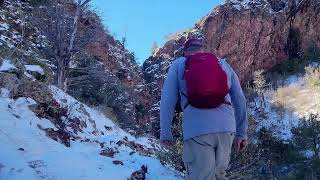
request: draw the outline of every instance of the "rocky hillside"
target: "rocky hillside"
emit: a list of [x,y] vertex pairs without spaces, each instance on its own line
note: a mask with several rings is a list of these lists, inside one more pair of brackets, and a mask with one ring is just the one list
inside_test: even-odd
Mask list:
[[[167,179],[176,180],[183,178],[169,168],[164,166],[157,158],[156,154],[160,149],[156,139],[144,137],[137,139],[121,129],[108,118],[100,112],[89,107],[81,103],[58,88],[54,86],[49,86],[44,83],[26,78],[17,78],[15,73],[18,68],[10,61],[6,60],[0,67],[0,73],[1,77],[7,77],[1,79],[0,98],[0,112],[1,116],[0,127],[0,146],[2,147],[0,151],[0,179],[12,180],[15,179],[43,180],[68,179],[112,179],[116,180],[131,179],[157,179],[160,177]],[[10,89],[12,83],[19,84],[19,89]],[[26,69],[25,73],[29,73]]]
[[151,118],[155,127],[154,131],[158,131],[158,113],[161,87],[169,66],[176,57],[181,56],[183,44],[188,36],[204,36],[208,44],[208,49],[221,57],[225,57],[235,70],[239,76],[243,84],[248,84],[248,81],[252,79],[254,71],[260,69],[267,70],[275,65],[290,59],[315,51],[320,48],[320,34],[318,33],[320,29],[320,2],[317,0],[283,0],[279,1],[267,0],[229,0],[217,7],[209,14],[196,23],[194,27],[189,29],[182,33],[177,33],[162,47],[157,50],[150,58],[146,60],[143,66],[143,70],[148,88],[153,97],[152,101]]
[[[69,63],[70,70],[67,80],[78,80],[79,82],[68,84],[67,92],[83,102],[93,106],[97,106],[116,121],[124,128],[133,130],[139,134],[145,133],[148,125],[149,117],[147,111],[149,108],[149,96],[146,90],[142,72],[135,60],[134,54],[128,51],[125,47],[123,43],[113,38],[102,24],[100,18],[88,8],[79,17],[78,29],[76,36],[70,64]],[[1,6],[0,15],[0,64],[6,59],[12,60],[20,68],[18,73],[22,76],[27,76],[22,73],[25,69],[26,65],[36,65],[44,69],[43,74],[27,74],[28,77],[36,76],[35,78],[50,84],[55,83],[57,79],[57,63],[55,55],[56,53],[54,45],[56,37],[52,36],[56,21],[54,14],[58,12],[58,8],[65,10],[66,15],[65,22],[68,26],[63,30],[67,33],[68,27],[72,27],[73,17],[75,10],[75,4],[71,3],[62,4],[58,1],[30,0],[26,1],[14,0],[5,0]]]

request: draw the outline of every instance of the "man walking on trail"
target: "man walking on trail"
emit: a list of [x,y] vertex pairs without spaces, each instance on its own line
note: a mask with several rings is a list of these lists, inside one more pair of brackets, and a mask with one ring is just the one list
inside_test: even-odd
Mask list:
[[237,76],[233,69],[225,60],[219,59],[213,54],[209,53],[205,53],[205,45],[202,39],[188,39],[184,46],[184,57],[179,58],[174,61],[170,68],[162,90],[160,110],[160,128],[161,126],[160,138],[162,145],[167,146],[172,145],[172,121],[177,101],[181,96],[180,103],[183,110],[183,133],[184,137],[183,158],[187,173],[187,179],[194,180],[202,180],[227,179],[225,175],[230,160],[230,156],[233,140],[237,151],[241,151],[245,148],[247,141],[247,129],[248,123],[246,109],[246,101]]

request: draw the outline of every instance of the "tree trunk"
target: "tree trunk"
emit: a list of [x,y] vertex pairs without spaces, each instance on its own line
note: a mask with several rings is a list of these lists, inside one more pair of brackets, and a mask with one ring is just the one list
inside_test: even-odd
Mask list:
[[[57,21],[57,38],[58,40],[56,45],[59,52],[57,56],[58,66],[57,77],[58,75],[57,82],[57,86],[61,89],[66,92],[67,90],[67,79],[69,71],[69,63],[73,53],[74,45],[76,36],[78,29],[78,23],[80,15],[83,10],[83,6],[90,2],[92,0],[86,0],[83,4],[82,2],[81,4],[82,0],[78,0],[77,4],[76,9],[75,15],[73,19],[73,25],[72,29],[71,34],[68,40],[69,44],[64,44],[64,40],[61,33],[61,28],[62,28],[60,23],[58,23],[62,20],[58,18],[56,21]],[[62,15],[65,16],[65,14]]]
[[58,71],[58,73],[57,86],[61,89],[65,91],[66,89],[66,82],[65,84],[66,78],[66,73],[64,69],[62,68],[64,67],[60,67]]
[[57,81],[57,86],[61,89],[66,92],[67,90],[66,82],[68,71],[69,59],[58,59],[58,63],[57,78],[58,76]]

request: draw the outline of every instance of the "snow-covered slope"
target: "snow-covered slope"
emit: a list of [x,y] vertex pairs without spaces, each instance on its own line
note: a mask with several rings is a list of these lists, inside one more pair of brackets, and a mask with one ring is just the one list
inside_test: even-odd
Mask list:
[[[311,114],[320,114],[320,86],[312,86],[308,85],[308,81],[306,76],[300,75],[292,75],[282,81],[281,84],[284,84],[274,89],[270,90],[266,90],[264,95],[265,103],[259,95],[251,105],[250,104],[252,113],[258,121],[258,126],[257,131],[263,127],[270,130],[278,137],[283,140],[287,140],[291,139],[292,135],[291,130],[299,125],[300,120],[305,118],[308,119]],[[316,64],[314,68],[319,67]]]
[[[70,147],[67,147],[61,143],[50,138],[43,129],[51,128],[55,130],[57,127],[48,119],[37,117],[35,113],[29,109],[37,105],[35,101],[29,98],[21,97],[15,100],[9,98],[10,91],[1,88],[0,105],[0,180],[40,179],[61,180],[77,179],[104,180],[108,179],[113,180],[123,180],[129,178],[133,172],[143,169],[146,174],[146,179],[183,179],[169,168],[163,166],[156,158],[154,154],[155,150],[153,140],[148,138],[143,138],[137,139],[117,127],[114,123],[99,112],[90,108],[64,93],[56,87],[50,86],[53,96],[62,107],[67,107],[70,116],[78,118],[86,122],[86,126],[80,130],[83,132],[73,132],[66,122],[68,131],[75,137],[70,143]],[[144,165],[146,168],[140,168]],[[101,154],[106,154],[106,156],[100,155]]]

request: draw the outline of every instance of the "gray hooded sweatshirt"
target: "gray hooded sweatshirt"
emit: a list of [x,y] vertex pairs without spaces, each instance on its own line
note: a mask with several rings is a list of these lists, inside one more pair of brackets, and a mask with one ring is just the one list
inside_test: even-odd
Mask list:
[[228,76],[229,93],[225,98],[225,102],[231,102],[232,106],[227,104],[223,104],[216,108],[208,109],[202,109],[196,108],[189,104],[186,97],[181,94],[186,94],[186,84],[183,78],[186,58],[184,57],[180,57],[173,62],[170,68],[163,86],[160,105],[160,140],[173,140],[172,131],[172,122],[176,104],[179,98],[179,92],[181,99],[180,104],[182,108],[186,107],[183,111],[183,123],[182,125],[184,140],[194,137],[211,133],[215,133],[228,132],[235,133],[236,138],[240,138],[247,139],[247,130],[248,124],[246,108],[246,100],[244,95],[238,78],[236,74],[229,64],[224,59],[220,59],[220,64]]

